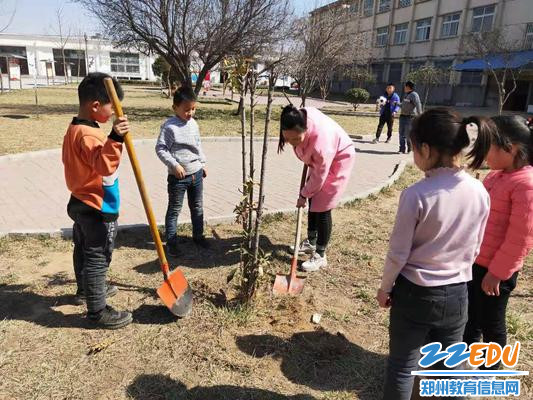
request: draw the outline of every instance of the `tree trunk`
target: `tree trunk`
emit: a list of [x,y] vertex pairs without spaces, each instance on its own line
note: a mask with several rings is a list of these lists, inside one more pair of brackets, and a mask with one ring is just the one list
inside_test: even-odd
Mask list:
[[237,110],[234,115],[238,115],[242,114],[242,113],[244,109],[244,94],[241,94],[239,101]]
[[[250,143],[249,148],[249,179],[253,181],[254,179],[255,168],[254,155],[254,140],[255,118],[255,94],[257,79],[255,72],[251,71],[248,75],[249,88],[250,92],[250,132],[249,139]],[[249,195],[250,199],[251,210],[249,214],[249,228],[252,229],[253,216],[254,192],[254,188],[255,187],[251,186]],[[249,246],[250,250],[252,246],[252,236],[250,236],[250,241]]]
[[[267,105],[263,142],[259,188],[258,204],[257,208],[255,225],[253,247],[252,246],[253,254],[253,264],[257,266],[258,260],[260,231],[262,220],[263,210],[265,195],[264,196],[265,182],[266,166],[268,150],[268,143],[269,131],[273,98],[273,90],[276,79],[273,68],[270,72],[267,100]],[[262,273],[262,271],[258,270],[259,277]]]
[[64,46],[61,50],[62,52],[62,56],[64,72],[65,83],[63,84],[67,85],[68,83],[68,77],[66,61],[64,50]]
[[427,109],[426,108],[427,101],[429,94],[430,88],[429,84],[426,84],[425,91],[423,107],[423,110]]

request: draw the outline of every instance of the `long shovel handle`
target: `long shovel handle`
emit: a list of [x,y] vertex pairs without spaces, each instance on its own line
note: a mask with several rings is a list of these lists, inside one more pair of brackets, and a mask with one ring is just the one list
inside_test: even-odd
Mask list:
[[[128,153],[142,201],[149,224],[151,233],[155,244],[159,259],[161,269],[165,278],[168,279],[169,272],[169,268],[168,264],[159,233],[150,200],[147,191],[133,144],[130,132],[129,132],[124,135],[124,141]],[[109,97],[113,105],[117,117],[121,117],[124,115],[121,103],[117,95],[112,78],[105,78],[104,83]]]
[[[294,248],[294,252],[292,261],[291,266],[291,281],[296,275],[297,263],[299,251],[300,242],[301,238],[301,225],[303,213],[303,208],[299,206],[297,216],[297,223],[295,239]],[[305,185],[307,178],[308,168],[305,164],[302,173],[300,188],[300,192]]]

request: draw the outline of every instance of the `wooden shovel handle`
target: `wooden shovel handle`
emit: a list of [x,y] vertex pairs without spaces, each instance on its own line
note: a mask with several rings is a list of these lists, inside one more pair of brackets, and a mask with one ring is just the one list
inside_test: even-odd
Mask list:
[[[128,153],[142,201],[149,224],[151,233],[155,244],[163,274],[166,280],[168,278],[169,268],[157,226],[150,200],[146,188],[132,140],[130,132],[127,132],[124,136],[124,141]],[[109,97],[113,105],[117,117],[121,117],[124,115],[121,104],[116,92],[112,78],[105,78],[104,83]]]
[[[295,261],[298,257],[299,249],[301,234],[301,224],[303,212],[303,208],[299,206],[298,210],[297,221],[297,225],[295,239],[294,249],[293,262],[293,266],[291,269],[291,275],[295,274],[296,268],[294,267]],[[305,165],[304,166],[302,173],[301,181],[300,186],[300,193],[305,185],[307,179],[308,167],[309,166]]]

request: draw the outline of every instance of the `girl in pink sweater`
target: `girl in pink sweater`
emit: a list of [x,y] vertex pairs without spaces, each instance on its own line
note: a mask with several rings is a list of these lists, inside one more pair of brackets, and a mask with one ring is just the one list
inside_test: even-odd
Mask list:
[[[466,172],[461,166],[461,153],[467,151],[470,141],[467,126],[477,126],[482,133],[496,128],[487,120],[473,117],[464,119],[458,114],[445,109],[436,108],[423,113],[414,120],[410,134],[415,165],[425,173],[425,178],[404,190],[400,198],[395,226],[391,235],[380,288],[376,294],[380,307],[391,307],[389,330],[389,354],[384,391],[384,400],[407,400],[411,398],[414,376],[410,373],[416,369],[421,347],[430,342],[440,342],[443,348],[461,341],[467,319],[467,283],[472,277],[471,266],[478,254],[489,211],[489,196],[481,183]],[[445,369],[442,363],[434,369]]]
[[[480,131],[474,150],[476,157],[473,162],[474,167],[479,168],[485,160],[492,171],[484,180],[484,185],[489,193],[491,201],[491,208],[480,252],[473,267],[473,280],[468,284],[469,296],[469,319],[465,330],[464,341],[470,343],[479,342],[482,335],[485,342],[497,342],[503,347],[506,343],[506,308],[510,294],[516,285],[518,273],[533,245],[533,133],[531,122],[520,116],[498,116],[492,118],[498,129],[489,135]],[[490,369],[500,368],[498,363]]]
[[297,207],[304,207],[309,199],[310,207],[308,215],[308,239],[304,241],[300,247],[300,252],[312,255],[311,259],[302,264],[302,269],[309,272],[315,271],[327,265],[327,260],[325,251],[330,238],[332,227],[331,210],[336,207],[348,183],[354,165],[355,151],[352,141],[343,129],[333,120],[315,108],[306,108],[298,109],[291,105],[283,109],[280,120],[280,136],[278,152],[283,151],[286,142],[293,146],[296,156],[309,167],[308,179],[297,201]]

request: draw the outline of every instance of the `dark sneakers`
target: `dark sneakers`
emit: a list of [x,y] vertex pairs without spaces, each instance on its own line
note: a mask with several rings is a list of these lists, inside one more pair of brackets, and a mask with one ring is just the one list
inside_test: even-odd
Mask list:
[[172,257],[178,257],[182,254],[181,253],[178,248],[177,244],[170,244],[169,246],[168,242],[166,246],[167,255],[171,256]]
[[[82,292],[78,292],[75,296],[73,302],[74,305],[84,305],[86,302],[86,297],[84,293]],[[107,285],[106,294],[106,298],[109,298],[115,296],[118,292],[119,288],[113,285]]]
[[88,313],[87,317],[91,324],[94,328],[113,329],[118,329],[128,325],[132,322],[132,314],[128,312],[124,311],[119,311],[108,305],[107,305],[103,310],[97,313]]
[[197,246],[202,248],[204,249],[208,249],[210,248],[210,244],[208,240],[203,236],[201,237],[192,239],[194,240],[193,241]]

